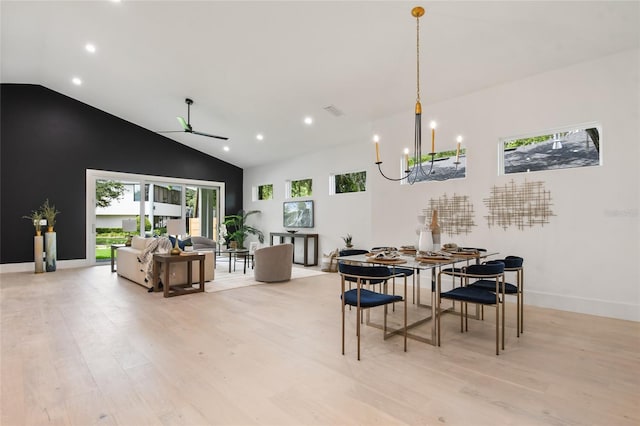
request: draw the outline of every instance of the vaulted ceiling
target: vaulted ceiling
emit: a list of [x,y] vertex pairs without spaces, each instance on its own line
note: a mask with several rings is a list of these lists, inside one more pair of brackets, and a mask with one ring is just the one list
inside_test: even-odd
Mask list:
[[[153,131],[182,129],[175,116],[187,117],[186,97],[194,99],[190,119],[194,130],[229,137],[228,141],[181,133],[164,134],[174,140],[241,167],[249,167],[335,145],[371,139],[371,121],[406,110],[410,122],[416,93],[416,23],[409,11],[418,4],[427,10],[421,21],[421,94],[425,117],[429,118],[428,104],[539,73],[640,46],[640,3],[603,1],[444,1],[440,2],[356,1],[121,1],[1,1],[1,83],[38,83]],[[325,110],[331,105],[342,113],[339,117]],[[85,51],[86,42],[96,46],[95,54]],[[304,116],[313,116],[313,125],[303,124]],[[79,77],[83,84],[75,86],[71,78]]]

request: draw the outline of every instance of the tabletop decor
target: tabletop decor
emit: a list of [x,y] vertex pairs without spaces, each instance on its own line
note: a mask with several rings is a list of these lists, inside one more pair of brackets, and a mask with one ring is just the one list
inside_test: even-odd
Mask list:
[[433,246],[434,250],[439,250],[441,242],[441,232],[440,227],[438,221],[438,210],[434,209],[432,213],[432,217],[431,221],[430,230],[431,230]]

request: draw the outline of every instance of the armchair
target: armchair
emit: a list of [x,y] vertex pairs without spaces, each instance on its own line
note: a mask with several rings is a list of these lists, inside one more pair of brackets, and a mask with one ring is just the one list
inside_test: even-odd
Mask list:
[[287,281],[291,279],[293,260],[293,244],[288,243],[271,246],[256,249],[254,253],[254,277],[256,281],[267,282],[276,282]]

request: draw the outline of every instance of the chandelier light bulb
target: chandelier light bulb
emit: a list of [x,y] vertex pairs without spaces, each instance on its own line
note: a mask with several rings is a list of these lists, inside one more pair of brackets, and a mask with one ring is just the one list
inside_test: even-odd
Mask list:
[[463,141],[463,137],[460,135],[458,135],[456,139],[457,142],[460,143]]
[[378,134],[374,134],[373,137],[373,141],[377,143],[380,141],[380,138]]

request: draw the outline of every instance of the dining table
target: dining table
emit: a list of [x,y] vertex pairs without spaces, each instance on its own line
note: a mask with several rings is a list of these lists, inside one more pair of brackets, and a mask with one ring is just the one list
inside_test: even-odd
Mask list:
[[[418,311],[424,310],[429,311],[423,315],[419,315],[407,325],[407,337],[419,341],[433,345],[437,345],[436,326],[434,319],[434,310],[435,302],[439,296],[436,282],[438,273],[445,267],[454,268],[481,262],[488,257],[498,255],[498,252],[484,249],[470,248],[465,247],[453,251],[441,251],[421,253],[403,251],[395,252],[372,252],[364,254],[341,256],[336,257],[338,262],[346,262],[358,264],[383,265],[389,267],[394,275],[401,268],[411,268],[415,274],[414,299],[413,303]],[[420,294],[421,286],[421,271],[430,271],[430,304],[422,303]],[[409,331],[431,320],[430,337]],[[404,329],[400,328],[390,331],[387,336],[403,333]],[[382,329],[382,325],[368,321],[368,325]],[[454,312],[453,306],[440,312]],[[480,312],[476,311],[476,317]]]

